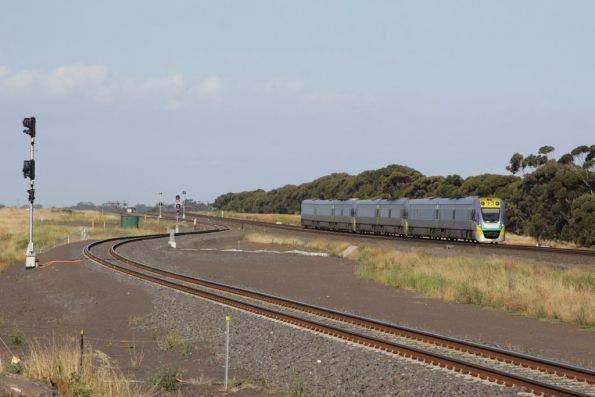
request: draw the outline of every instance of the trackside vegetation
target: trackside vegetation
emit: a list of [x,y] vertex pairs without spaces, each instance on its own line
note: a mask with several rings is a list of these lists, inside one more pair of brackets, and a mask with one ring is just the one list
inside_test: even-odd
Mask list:
[[[362,246],[347,257],[357,262],[356,275],[384,284],[417,292],[427,297],[440,299],[451,302],[472,304],[501,310],[517,312],[533,317],[560,321],[582,327],[595,327],[595,267],[580,266],[568,268],[505,257],[441,256],[427,252],[407,252],[393,249]],[[257,233],[248,233],[244,239],[255,243],[278,244],[323,251],[338,256],[348,247],[348,243],[322,239],[310,240],[295,237],[279,236]]]
[[23,362],[24,373],[32,379],[36,379],[57,387],[64,396],[90,397],[95,396],[133,397],[157,396],[156,387],[141,383],[131,382],[117,367],[107,355],[92,349],[85,350],[83,357],[83,366],[80,368],[80,350],[74,337],[73,339],[41,341],[36,339],[29,345],[29,354]]
[[438,176],[427,176],[414,169],[400,165],[390,165],[381,169],[366,171],[354,176],[344,173],[334,173],[300,185],[288,185],[270,191],[258,190],[220,195],[213,204],[218,210],[257,213],[299,213],[301,200],[309,198],[329,199],[370,198],[381,198],[388,199],[403,198],[482,196],[496,196],[505,200],[508,213],[507,230],[517,234],[530,235],[540,243],[544,240],[562,240],[595,247],[595,171],[595,145],[582,145],[556,158],[554,147],[542,146],[536,154],[523,155],[517,152],[513,155],[507,168],[511,175],[484,174],[465,178],[458,175]]
[[[88,239],[101,239],[111,237],[138,234],[162,233],[173,224],[163,221],[158,224],[154,218],[143,219],[139,229],[123,229],[119,227],[120,215],[115,213],[103,213],[99,211],[60,209],[36,209],[34,225],[34,240],[36,252],[40,253],[59,245],[80,240],[82,227],[86,228]],[[0,272],[13,262],[24,261],[25,253],[28,242],[28,209],[0,208]]]

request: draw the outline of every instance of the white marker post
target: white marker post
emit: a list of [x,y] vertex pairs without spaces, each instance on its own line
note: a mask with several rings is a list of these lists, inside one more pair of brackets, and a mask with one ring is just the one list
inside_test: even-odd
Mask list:
[[229,359],[229,348],[230,326],[230,316],[226,316],[226,344],[225,365],[225,372],[224,385],[224,389],[227,390],[228,385],[228,381]]
[[159,219],[163,218],[162,217],[162,212],[163,198],[162,200],[163,193],[161,192],[159,192],[160,199],[159,204]]
[[168,244],[171,248],[177,248],[176,242],[175,239],[175,231],[174,229],[170,229],[170,235],[169,239]]

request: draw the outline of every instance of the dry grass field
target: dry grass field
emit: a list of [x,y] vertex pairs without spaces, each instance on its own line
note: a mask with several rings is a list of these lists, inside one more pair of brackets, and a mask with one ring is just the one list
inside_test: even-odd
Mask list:
[[[534,238],[529,236],[513,234],[514,233],[506,232],[506,240],[503,244],[529,245],[533,246],[537,246],[537,240]],[[586,249],[585,247],[582,247],[570,242],[567,242],[555,240],[543,240],[540,242],[540,246],[558,248],[570,248],[575,249],[579,248]]]
[[[360,277],[384,284],[417,292],[425,296],[460,303],[468,303],[508,311],[513,311],[534,317],[561,321],[581,327],[595,327],[595,267],[580,266],[565,268],[518,259],[493,257],[482,258],[462,256],[438,256],[425,252],[405,252],[394,249],[374,248],[363,246],[350,254],[348,258],[358,262],[356,274]],[[280,244],[322,251],[339,256],[350,244],[321,239],[310,240],[256,233],[249,233],[245,238],[253,243]]]
[[[80,240],[82,228],[85,227],[87,232],[87,239],[99,239],[117,236],[145,234],[163,232],[174,224],[170,221],[163,221],[159,222],[154,218],[141,218],[140,229],[120,229],[120,215],[115,213],[104,213],[97,211],[84,211],[64,209],[36,209],[34,219],[34,240],[36,252],[40,253],[48,250],[58,245]],[[28,209],[2,208],[0,212],[0,272],[11,264],[20,261],[24,261],[25,253],[28,242]]]
[[301,218],[299,214],[279,214],[269,213],[265,214],[251,213],[245,213],[230,211],[198,211],[197,214],[215,217],[231,218],[235,219],[259,221],[273,223],[279,223],[291,225],[300,225]]

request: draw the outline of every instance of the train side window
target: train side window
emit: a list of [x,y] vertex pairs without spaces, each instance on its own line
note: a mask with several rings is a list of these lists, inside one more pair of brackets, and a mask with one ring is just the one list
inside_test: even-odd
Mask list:
[[435,212],[435,219],[439,219],[439,211],[440,213],[439,209],[436,209]]
[[379,217],[380,213],[380,209],[378,208],[376,208],[375,215],[377,217]]
[[453,208],[452,214],[452,218],[453,220],[456,219],[455,212],[455,211]]
[[315,206],[314,211],[314,215],[317,215],[317,209]]
[[353,217],[356,215],[356,210],[352,208],[350,210],[350,216]]
[[341,216],[343,216],[343,208],[341,208]]
[[392,210],[390,207],[388,213],[388,218],[391,218],[392,216]]
[[471,220],[474,220],[474,222],[476,217],[476,213],[475,209],[472,209],[471,214]]

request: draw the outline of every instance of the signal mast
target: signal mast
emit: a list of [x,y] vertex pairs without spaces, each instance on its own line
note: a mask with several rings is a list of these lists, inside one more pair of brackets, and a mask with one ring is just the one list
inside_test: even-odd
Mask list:
[[22,132],[30,136],[30,160],[25,160],[23,166],[23,172],[24,178],[29,178],[30,182],[30,188],[28,191],[27,189],[29,205],[29,240],[26,253],[26,260],[25,265],[26,269],[36,268],[36,254],[34,249],[33,234],[33,218],[35,194],[34,181],[35,183],[35,169],[34,150],[36,131],[36,121],[35,117],[23,118],[23,125],[26,129]]

